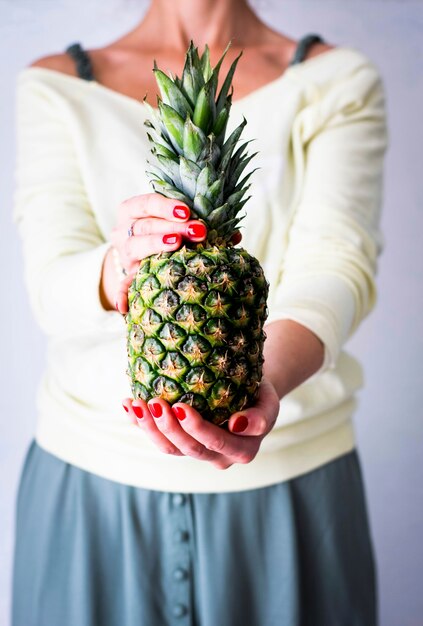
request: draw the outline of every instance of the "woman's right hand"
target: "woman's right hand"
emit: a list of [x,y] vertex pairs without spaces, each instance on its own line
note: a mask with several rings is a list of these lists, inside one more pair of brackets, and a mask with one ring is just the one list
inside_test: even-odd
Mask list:
[[190,209],[180,201],[169,199],[156,193],[135,196],[122,202],[118,208],[118,214],[117,223],[111,234],[111,240],[126,274],[120,281],[114,262],[112,247],[108,252],[104,261],[100,292],[103,307],[108,310],[115,308],[124,315],[128,310],[128,289],[138,269],[140,261],[144,258],[165,251],[167,252],[177,250],[182,244],[184,238],[194,242],[201,242],[206,238],[207,230],[205,224],[198,220],[189,220]]

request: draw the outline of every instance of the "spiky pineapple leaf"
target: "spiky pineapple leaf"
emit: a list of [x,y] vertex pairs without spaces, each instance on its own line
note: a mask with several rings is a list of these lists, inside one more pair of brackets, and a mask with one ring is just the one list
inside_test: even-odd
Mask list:
[[242,55],[242,50],[233,62],[226,76],[223,84],[218,96],[216,104],[216,108],[217,114],[220,112],[223,107],[231,85],[234,73],[236,69],[238,62]]
[[223,61],[231,45],[231,41],[229,41],[229,42],[213,70],[213,71],[216,75],[216,79],[218,78],[219,72]]
[[205,194],[206,198],[215,206],[220,205],[223,199],[224,184],[224,180],[222,178],[218,178],[207,190]]
[[213,205],[206,197],[202,195],[197,193],[194,198],[193,207],[198,217],[202,218],[206,221],[213,209]]
[[181,189],[184,193],[190,197],[194,197],[196,192],[196,182],[201,170],[199,166],[192,161],[190,161],[181,155],[179,161],[179,168],[181,183]]
[[228,173],[227,185],[228,193],[232,193],[233,189],[235,186],[240,176],[248,164],[258,153],[257,152],[247,156],[243,156],[236,165],[234,168],[231,163]]
[[197,179],[196,190],[196,195],[206,196],[207,192],[209,188],[216,180],[216,172],[212,165],[209,163],[201,169],[201,170],[199,175]]
[[221,223],[226,221],[228,214],[229,205],[226,203],[216,208],[210,213],[207,219],[208,223],[210,223],[212,227],[216,227]]
[[176,157],[175,153],[171,143],[163,135],[159,133],[153,125],[148,120],[144,123],[148,128],[147,135],[152,144],[153,148],[158,150],[159,147],[162,147],[171,154],[164,155]]
[[166,157],[170,159],[174,159],[175,155],[174,151],[167,148],[167,147],[160,143],[155,143],[152,139],[150,134],[148,134],[148,136],[152,144],[153,144],[152,151],[156,156],[160,155]]
[[152,180],[152,185],[155,191],[169,198],[179,200],[184,203],[191,208],[193,204],[191,198],[187,196],[170,184],[169,184],[162,180]]
[[163,173],[168,176],[171,180],[171,184],[180,189],[182,189],[182,185],[181,180],[179,168],[179,163],[177,160],[166,157],[161,155],[157,155],[157,158],[162,167]]
[[216,117],[215,122],[212,129],[212,132],[216,137],[217,142],[221,147],[223,144],[227,125],[231,106],[231,96],[228,96],[225,105]]
[[214,99],[214,94],[211,83],[207,81],[201,89],[196,102],[193,117],[193,123],[201,129],[206,134],[208,134],[214,124],[216,115],[216,105]]
[[220,241],[231,233],[242,218],[238,213],[248,199],[245,195],[248,188],[247,182],[253,171],[241,178],[242,173],[255,154],[248,156],[246,149],[249,141],[238,143],[246,122],[245,118],[225,140],[232,101],[231,82],[242,52],[233,60],[218,93],[218,78],[222,63],[229,48],[229,43],[215,67],[211,67],[210,50],[206,45],[201,56],[191,40],[186,56],[181,78],[171,73],[167,75],[154,64],[154,72],[161,96],[158,100],[158,110],[150,108],[151,118],[148,133],[152,151],[157,160],[157,167],[150,166],[149,175],[152,179],[153,188],[164,195],[184,202],[192,209],[192,217],[202,218],[208,227],[208,240],[211,244],[216,238]]
[[165,73],[158,69],[155,69],[154,72],[163,102],[168,105],[178,112],[181,117],[184,118],[188,115],[193,115],[193,109],[191,105],[185,97],[179,88]]
[[199,163],[200,167],[204,167],[207,163],[211,163],[215,168],[218,163],[220,156],[220,149],[217,144],[215,136],[212,134],[207,136],[205,144],[199,158]]
[[239,202],[243,197],[246,192],[251,186],[252,185],[248,185],[243,188],[239,190],[234,192],[230,195],[228,196],[226,200],[229,206],[233,206]]
[[182,77],[182,85],[185,95],[190,101],[192,106],[194,107],[199,93],[205,82],[196,50],[192,41],[191,40],[186,56]]
[[163,121],[160,116],[159,111],[151,106],[148,102],[145,95],[145,97],[143,100],[143,106],[148,110],[149,114],[149,118],[143,123],[147,126],[154,129],[159,136],[164,134],[165,136],[166,132]]
[[163,181],[168,184],[172,185],[175,183],[174,182],[171,176],[170,176],[160,168],[156,166],[148,161],[147,161],[149,169],[148,174],[153,177],[157,180],[159,181]]
[[183,153],[189,160],[194,161],[198,160],[206,140],[206,137],[203,131],[193,123],[189,116],[185,119],[183,138]]
[[240,125],[236,127],[228,138],[224,143],[221,152],[223,158],[228,154],[232,155],[233,149],[234,151],[235,146],[239,139],[243,130],[247,123],[246,119],[244,118]]
[[208,45],[206,43],[204,50],[204,51],[200,59],[201,63],[201,67],[205,83],[209,80],[212,75],[212,68],[210,62],[210,53]]
[[159,109],[168,137],[173,145],[179,153],[183,153],[183,140],[184,120],[172,107],[162,102],[159,102]]
[[239,191],[241,189],[245,186],[247,182],[250,178],[252,174],[260,168],[255,168],[252,170],[238,182],[232,191],[235,192]]

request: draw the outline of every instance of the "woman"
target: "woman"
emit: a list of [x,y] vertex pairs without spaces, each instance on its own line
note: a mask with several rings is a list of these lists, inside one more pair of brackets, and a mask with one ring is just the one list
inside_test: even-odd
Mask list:
[[[374,305],[376,261],[382,245],[378,225],[386,134],[383,88],[377,70],[363,54],[351,48],[329,46],[314,36],[296,42],[264,25],[244,0],[183,0],[174,3],[153,0],[143,20],[131,32],[106,47],[86,52],[75,45],[62,54],[43,58],[21,72],[18,84],[18,153],[15,215],[24,244],[28,288],[35,314],[49,337],[49,358],[38,401],[37,431],[26,457],[18,493],[14,571],[13,626],[119,626],[172,624],[277,626],[371,626],[377,621],[375,568],[361,474],[352,425],[356,392],[362,385],[361,366],[341,348]],[[145,93],[154,106],[156,87],[151,70],[154,57],[162,68],[179,74],[190,38],[201,49],[208,42],[214,64],[230,39],[234,40],[221,69],[223,73],[242,48],[243,56],[235,75],[231,122],[235,125],[245,115],[259,154],[243,234],[243,246],[261,261],[271,286],[263,380],[257,405],[231,416],[228,432],[204,420],[192,407],[179,403],[174,408],[158,397],[147,403],[128,399],[124,319],[128,284],[142,258],[161,250],[175,250],[185,241],[203,241],[207,232],[183,204],[152,193],[144,172],[150,149],[142,122],[148,115],[140,103]],[[122,266],[129,278],[122,281]]]

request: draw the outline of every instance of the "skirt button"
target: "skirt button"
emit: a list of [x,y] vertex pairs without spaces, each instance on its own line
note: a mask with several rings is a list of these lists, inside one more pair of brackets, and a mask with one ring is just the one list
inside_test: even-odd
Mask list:
[[176,506],[182,506],[185,502],[186,497],[182,494],[174,494],[172,498],[173,504]]
[[177,542],[184,542],[188,540],[189,536],[188,532],[184,530],[180,529],[179,529],[175,531],[174,536],[174,540]]
[[173,609],[173,616],[177,618],[182,617],[188,613],[187,608],[185,605],[181,604],[176,604]]
[[188,578],[188,571],[183,568],[179,567],[175,569],[173,573],[173,577],[175,581],[180,581],[184,580]]

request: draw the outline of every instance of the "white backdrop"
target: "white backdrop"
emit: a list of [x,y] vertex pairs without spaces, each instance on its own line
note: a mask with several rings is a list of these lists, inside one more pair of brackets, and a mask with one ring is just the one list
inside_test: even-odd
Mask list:
[[[423,197],[422,178],[423,112],[423,3],[402,1],[264,0],[258,4],[259,11],[268,22],[286,34],[297,37],[309,32],[319,32],[328,42],[356,47],[366,53],[380,68],[386,84],[390,130],[390,146],[387,158],[383,227],[386,243],[378,274],[379,298],[376,310],[365,320],[347,348],[363,362],[367,387],[360,393],[356,427],[365,480],[378,565],[381,612],[381,626],[423,626],[422,576],[423,570],[423,530],[422,379],[423,331],[421,318],[423,309],[422,267]],[[22,266],[19,243],[11,220],[14,159],[14,108],[15,78],[17,71],[36,58],[63,50],[71,42],[80,41],[88,48],[104,45],[132,28],[142,16],[146,3],[139,0],[0,0],[0,112],[1,116],[0,167],[1,210],[0,215],[0,264],[2,305],[0,311],[1,378],[0,499],[0,626],[9,625],[10,584],[15,494],[23,457],[34,432],[35,422],[34,400],[43,365],[43,338],[32,319],[22,281]]]

